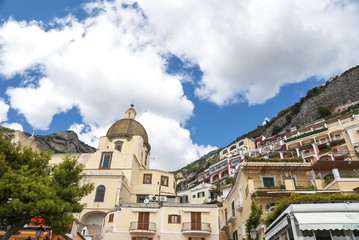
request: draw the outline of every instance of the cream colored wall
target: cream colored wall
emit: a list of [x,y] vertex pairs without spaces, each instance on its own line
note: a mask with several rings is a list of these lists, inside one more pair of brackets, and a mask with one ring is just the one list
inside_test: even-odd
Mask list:
[[335,183],[328,188],[325,189],[328,190],[343,190],[341,191],[349,190],[353,190],[355,188],[359,187],[359,181],[346,181],[340,180]]
[[[177,192],[177,196],[183,196],[187,195],[188,197],[188,203],[193,204],[201,204],[205,202],[206,200],[210,198],[210,192],[209,194],[210,188],[208,187],[203,187],[205,188],[191,189],[186,190],[179,192]],[[204,192],[204,197],[202,197],[198,198],[198,193],[200,192]],[[195,198],[192,197],[195,195]]]
[[81,158],[83,154],[69,154],[71,155],[67,154],[53,154],[51,157],[51,158],[49,162],[50,165],[58,164],[62,162],[64,157],[69,156],[73,157],[77,157],[78,158],[78,162],[81,163],[82,163]]
[[[121,211],[117,211],[114,218],[118,220],[115,223],[116,231],[129,231],[130,223],[133,222],[138,222],[138,215],[139,211],[132,211],[136,208],[129,208],[125,207],[127,208],[122,208]],[[157,212],[150,212],[150,217],[149,222],[151,223],[155,223],[156,225],[156,232],[158,233],[159,231],[160,209],[158,208],[151,209],[151,210],[155,210]]]
[[[143,236],[151,237],[154,239],[169,239],[167,240],[179,239],[188,240],[188,235],[182,233],[182,224],[186,222],[190,222],[190,211],[205,211],[201,213],[201,218],[203,223],[209,223],[211,228],[211,235],[198,235],[206,238],[206,240],[214,240],[219,238],[218,223],[217,219],[218,215],[218,208],[208,207],[198,208],[200,207],[189,207],[185,208],[181,207],[173,207],[143,208],[138,208],[134,207],[125,207],[118,211],[114,212],[114,223],[108,223],[109,212],[105,218],[103,229],[103,240],[127,239],[131,239],[131,237],[138,236],[141,234],[129,233],[130,222],[138,222],[138,211],[145,210],[143,211],[151,210],[150,215],[150,222],[156,224],[156,234],[150,234],[142,233]],[[177,214],[181,215],[181,224],[172,224],[168,223],[168,214]]]
[[[182,207],[164,207],[160,210],[162,210],[163,218],[162,216],[163,222],[163,233],[167,233],[174,232],[180,233],[182,228],[182,224],[191,222],[191,213],[190,215],[191,210],[194,211],[204,211],[202,212],[201,213],[201,219],[202,223],[209,223],[211,228],[211,233],[216,234],[218,234],[218,222],[217,218],[218,216],[217,214],[218,208],[194,207],[193,208],[184,206]],[[171,214],[180,214],[181,218],[181,224],[174,224],[168,223],[168,215]]]
[[[98,145],[98,150],[107,151],[112,151],[117,153],[126,154],[134,154],[137,160],[139,161],[141,168],[148,168],[149,164],[149,160],[147,161],[147,165],[145,167],[145,161],[146,151],[148,151],[147,147],[145,146],[144,145],[143,138],[140,136],[134,136],[128,141],[127,139],[123,138],[118,138],[114,139],[111,141],[105,136],[100,138],[99,147]],[[123,142],[121,150],[121,152],[115,149],[115,142],[117,141],[121,141]],[[142,162],[141,159],[141,154],[142,156]]]
[[[138,180],[138,184],[133,186],[133,192],[136,194],[143,194],[162,195],[175,195],[175,179],[174,174],[163,171],[157,170],[150,170],[140,169],[139,172],[137,182]],[[152,184],[143,184],[143,178],[144,174],[152,174]],[[164,176],[168,177],[168,186],[162,186],[160,185],[161,181],[161,176]]]
[[[119,199],[119,195],[120,193],[119,189],[121,189],[122,176],[121,175],[117,176],[113,176],[99,175],[99,176],[87,174],[87,178],[86,182],[95,184],[94,185],[94,189],[90,194],[86,196],[81,199],[81,203],[86,203],[86,209],[106,209],[110,210],[114,208],[116,204],[118,204],[117,200]],[[102,202],[94,202],[97,187],[101,185],[105,185],[105,192],[104,201]]]
[[246,146],[249,151],[252,150],[256,149],[255,142],[248,138],[246,138],[244,139],[245,143],[244,141],[244,146]]

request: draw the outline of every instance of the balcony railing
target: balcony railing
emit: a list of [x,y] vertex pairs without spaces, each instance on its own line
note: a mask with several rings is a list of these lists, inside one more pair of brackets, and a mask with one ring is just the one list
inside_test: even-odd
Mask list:
[[232,223],[234,223],[236,219],[235,212],[236,211],[230,211],[229,213],[228,211],[227,218],[227,222]]
[[131,233],[137,233],[142,232],[155,234],[156,232],[156,224],[151,222],[131,222],[130,225],[130,229],[129,229]]
[[229,226],[227,221],[228,220],[224,219],[220,222],[220,229],[226,231],[230,230],[229,229]]
[[190,234],[193,233],[210,234],[211,232],[211,230],[210,223],[196,222],[186,222],[182,224],[182,231],[184,234],[186,233]]

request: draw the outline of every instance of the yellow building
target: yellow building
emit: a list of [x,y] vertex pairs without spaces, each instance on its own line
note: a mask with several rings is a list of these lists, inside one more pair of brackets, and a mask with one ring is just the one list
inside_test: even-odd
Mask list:
[[235,142],[228,147],[224,148],[220,153],[220,159],[228,158],[234,156],[244,156],[247,152],[255,150],[256,148],[255,144],[253,140],[248,138],[244,138],[240,140],[236,142]]
[[[96,153],[76,154],[72,154],[72,156],[77,156],[80,163],[84,164],[84,182],[94,184],[94,191],[82,199],[81,203],[87,204],[81,213],[75,215],[76,221],[74,228],[74,234],[86,226],[89,234],[99,240],[102,223],[104,218],[109,211],[113,211],[116,207],[125,202],[142,203],[146,198],[152,201],[159,201],[176,202],[175,193],[175,181],[174,174],[158,170],[149,169],[150,163],[150,152],[151,148],[146,131],[142,125],[135,120],[136,112],[132,107],[126,111],[126,118],[119,120],[112,125],[107,132],[106,136],[101,137],[99,143]],[[54,154],[50,162],[51,164],[60,163],[66,154]]]
[[359,146],[359,116],[347,114],[347,115],[340,116],[327,120],[320,120],[298,130],[294,128],[291,132],[286,134],[286,142],[287,150],[295,150],[298,156],[300,156],[307,162],[314,162],[318,160],[342,160],[346,159],[351,160],[358,160]]
[[116,210],[110,212],[105,216],[101,235],[103,240],[131,239],[132,240],[155,240],[159,239],[164,240],[219,240],[218,217],[218,209],[217,205],[208,204],[204,205],[192,204],[151,203],[147,203],[124,203]]
[[[273,211],[276,204],[281,198],[288,196],[293,192],[301,194],[332,193],[353,193],[355,188],[359,188],[359,174],[355,172],[359,169],[359,161],[331,161],[321,160],[314,164],[301,162],[242,162],[236,175],[234,184],[231,190],[223,202],[223,208],[219,211],[220,235],[220,239],[225,240],[230,238],[235,240],[240,239],[247,239],[245,225],[251,211],[250,206],[253,200],[257,206],[261,208],[263,212],[261,218],[264,219]],[[258,239],[263,239],[266,228],[262,221],[261,224],[257,227]],[[328,180],[324,177],[333,176]]]

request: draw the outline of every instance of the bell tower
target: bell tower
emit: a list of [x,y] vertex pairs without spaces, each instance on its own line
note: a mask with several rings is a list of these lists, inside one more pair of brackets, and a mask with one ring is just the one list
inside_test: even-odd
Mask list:
[[129,108],[126,112],[126,118],[129,119],[135,119],[136,115],[136,111],[133,109],[134,105],[132,104],[131,103],[131,108]]

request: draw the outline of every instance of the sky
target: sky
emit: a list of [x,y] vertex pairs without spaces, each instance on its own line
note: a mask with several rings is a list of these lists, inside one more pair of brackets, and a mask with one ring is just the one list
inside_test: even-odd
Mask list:
[[30,133],[36,128],[36,135],[45,135],[70,129],[76,132],[81,140],[97,148],[99,139],[115,121],[125,117],[125,111],[134,103],[137,114],[136,119],[146,128],[151,146],[151,168],[169,171],[177,170],[212,150],[224,147],[241,135],[252,130],[299,100],[309,90],[359,63],[359,1],[353,0],[267,0],[229,0],[225,2],[212,0],[140,0],[136,1],[114,0],[110,1],[98,0],[0,0],[0,125]]

